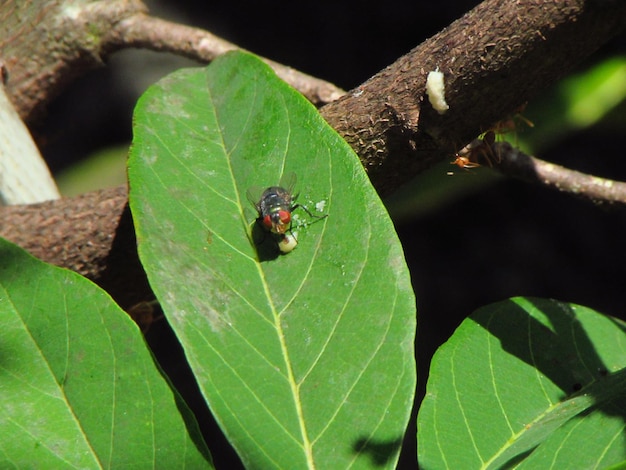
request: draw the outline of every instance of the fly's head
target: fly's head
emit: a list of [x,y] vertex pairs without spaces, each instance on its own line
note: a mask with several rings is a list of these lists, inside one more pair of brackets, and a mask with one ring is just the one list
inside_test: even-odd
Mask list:
[[290,210],[279,209],[264,215],[262,219],[262,223],[265,228],[271,232],[277,234],[285,234],[286,231],[290,229],[291,225],[291,214]]

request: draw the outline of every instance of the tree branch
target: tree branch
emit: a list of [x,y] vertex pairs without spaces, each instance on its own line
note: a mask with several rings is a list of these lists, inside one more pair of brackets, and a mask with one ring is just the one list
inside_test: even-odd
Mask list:
[[[598,47],[621,31],[626,23],[626,3],[622,0],[487,0],[473,10],[350,93],[322,108],[322,114],[348,141],[360,156],[379,192],[388,193],[439,159],[448,158],[463,144],[507,115],[548,85],[563,76]],[[160,41],[139,31],[147,24],[143,5],[138,0],[96,1],[75,1],[73,9],[55,2],[46,3],[44,8],[34,9],[38,2],[10,0],[0,9],[0,19],[11,34],[0,37],[0,49],[9,72],[8,90],[23,116],[30,117],[37,106],[48,101],[52,92],[68,84],[78,72],[101,64],[102,56],[123,47],[126,40],[135,45],[153,40],[161,50],[201,50],[209,47],[210,35],[193,28],[169,28],[157,20],[171,37]],[[128,281],[115,288],[115,279],[126,279],[123,273],[131,271],[138,280],[144,274],[137,262],[127,267],[129,255],[115,257],[114,242],[127,247],[134,244],[128,216],[119,216],[125,198],[121,193],[114,196],[106,192],[97,192],[75,198],[32,206],[7,207],[0,209],[2,220],[10,222],[0,227],[0,234],[20,244],[43,259],[76,270],[97,280],[108,275],[113,279],[107,289],[118,299],[128,296]],[[428,72],[437,68],[445,73],[449,111],[441,116],[424,102],[424,86]]]
[[120,187],[88,193],[74,198],[67,198],[41,203],[0,207],[0,220],[5,221],[0,226],[0,236],[19,245],[41,260],[71,269],[89,278],[108,291],[119,304],[125,308],[150,297],[150,289],[144,272],[138,259],[133,224],[127,205],[127,186]]
[[[0,56],[7,70],[6,92],[23,120],[28,123],[32,122],[52,99],[78,77],[92,69],[103,66],[103,59],[99,53],[101,36],[127,16],[143,12],[146,7],[138,0],[89,1],[81,0],[73,2],[44,2],[36,0],[7,0],[0,8],[0,23],[4,26],[0,32]],[[101,16],[98,11],[106,4],[107,16]]]
[[[8,71],[7,93],[24,121],[31,122],[39,116],[47,104],[63,89],[78,77],[95,68],[102,67],[108,56],[119,50],[133,47],[174,53],[206,63],[224,52],[240,48],[206,31],[148,16],[144,4],[138,0],[81,0],[73,2],[48,2],[42,9],[40,1],[9,0],[0,9],[0,17],[4,31],[0,31],[0,46],[1,56]],[[344,91],[330,83],[310,76],[264,58],[280,77],[318,106],[338,98]]]
[[626,183],[603,178],[579,172],[526,154],[515,148],[507,142],[491,143],[488,153],[496,156],[493,166],[504,174],[533,183],[538,183],[565,192],[580,196],[598,204],[607,203],[615,203],[626,204]]
[[[210,62],[223,53],[233,50],[242,50],[239,47],[204,30],[175,23],[143,14],[136,14],[118,23],[103,43],[112,51],[125,48],[134,47],[158,51],[169,52],[206,63]],[[303,73],[291,68],[268,59],[262,58],[276,73],[279,77],[296,89],[314,104],[320,106],[335,100],[346,92],[328,82]]]
[[[359,155],[372,181],[380,193],[387,194],[438,160],[449,157],[454,151],[516,110],[540,91],[564,76],[602,44],[624,30],[626,23],[626,1],[564,0],[559,2],[536,0],[487,0],[348,94],[321,109],[322,116],[346,139]],[[441,116],[424,99],[427,73],[438,68],[446,76],[446,100],[451,109]]]

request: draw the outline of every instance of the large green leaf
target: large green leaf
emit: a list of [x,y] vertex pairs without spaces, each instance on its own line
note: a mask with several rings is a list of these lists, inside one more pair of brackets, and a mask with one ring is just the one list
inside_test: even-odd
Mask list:
[[210,466],[208,454],[193,418],[186,423],[180,413],[189,414],[185,406],[175,395],[156,367],[137,327],[121,309],[99,288],[75,273],[43,263],[12,244],[0,239],[0,437],[0,468],[182,468],[205,468]]
[[[372,465],[394,466],[412,405],[416,375],[413,351],[415,328],[415,302],[403,254],[391,222],[352,150],[301,96],[278,79],[268,67],[251,55],[231,52],[206,68],[182,70],[167,77],[144,93],[136,108],[133,146],[129,164],[130,200],[138,238],[139,252],[151,284],[183,346],[202,391],[222,428],[247,466],[258,468],[337,468]],[[275,186],[283,175],[296,172],[300,201],[325,219],[312,219],[300,208],[293,213],[313,223],[297,228],[299,245],[288,255],[277,255],[271,236],[253,232],[256,212],[245,196],[248,188]]]
[[456,468],[530,468],[603,468],[626,461],[626,326],[620,321],[579,306],[547,300],[516,298],[480,309],[464,322],[449,341],[438,350],[433,359],[426,394],[418,418],[419,467],[426,469]]

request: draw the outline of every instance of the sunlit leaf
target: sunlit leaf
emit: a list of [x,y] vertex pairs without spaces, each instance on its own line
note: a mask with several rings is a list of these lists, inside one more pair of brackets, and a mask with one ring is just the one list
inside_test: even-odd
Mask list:
[[[160,81],[146,92],[136,108],[133,147],[129,164],[130,200],[138,238],[140,255],[152,286],[184,348],[201,389],[217,419],[246,465],[256,468],[344,468],[350,465],[394,467],[412,404],[415,382],[413,347],[415,328],[415,302],[401,247],[388,216],[352,150],[320,117],[315,109],[255,57],[240,52],[225,55],[205,69],[184,69]],[[323,220],[311,217],[301,208],[295,209],[298,246],[290,254],[280,255],[273,237],[255,226],[256,211],[245,195],[250,188],[274,186],[291,171],[297,175],[298,201]]]
[[585,73],[565,80],[561,89],[566,101],[571,104],[567,111],[566,118],[573,127],[582,128],[592,125],[598,121],[614,108],[626,99],[626,57],[614,57],[599,64]]
[[606,132],[615,131],[624,132],[624,119],[616,115],[616,121],[612,124],[605,120],[626,100],[626,58],[622,56],[615,56],[606,59],[580,72],[562,80],[546,91],[537,99],[530,102],[524,114],[536,124],[531,131],[518,136],[533,149],[531,153],[541,155],[546,149],[556,146],[559,142],[576,132],[595,126]]
[[78,274],[38,261],[19,248],[0,238],[0,437],[0,468],[209,468],[208,453],[193,419],[183,420],[181,413],[190,414],[186,407],[175,395],[156,367],[137,327],[106,293]]
[[626,326],[620,321],[579,306],[548,300],[517,298],[482,308],[465,320],[449,341],[438,350],[432,362],[427,390],[418,418],[419,467],[426,469],[453,468],[509,468],[515,464],[522,468],[604,468],[626,460]]

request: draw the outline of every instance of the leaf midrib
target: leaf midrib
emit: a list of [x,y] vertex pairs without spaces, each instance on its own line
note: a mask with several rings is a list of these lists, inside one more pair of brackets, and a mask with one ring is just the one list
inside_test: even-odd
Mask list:
[[[279,341],[282,355],[284,359],[287,372],[287,378],[295,408],[302,439],[302,444],[308,468],[312,470],[315,468],[311,443],[308,434],[304,417],[304,413],[299,395],[299,389],[296,382],[288,349],[285,336],[280,321],[280,314],[277,310],[272,297],[269,286],[259,261],[255,260],[255,266],[259,275],[263,288],[266,297],[269,305]],[[243,205],[237,189],[237,183],[225,141],[222,129],[218,127],[221,141],[228,167],[238,206],[241,209]],[[211,87],[208,85],[207,90],[214,115],[215,122],[219,122],[217,114],[217,109],[211,91]],[[242,130],[240,135],[244,135],[247,124],[250,120],[250,115],[246,120],[246,125],[242,126]],[[245,223],[245,217],[242,210],[240,216]],[[284,162],[281,170],[284,171]],[[252,105],[249,109],[253,109]]]

